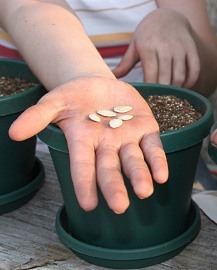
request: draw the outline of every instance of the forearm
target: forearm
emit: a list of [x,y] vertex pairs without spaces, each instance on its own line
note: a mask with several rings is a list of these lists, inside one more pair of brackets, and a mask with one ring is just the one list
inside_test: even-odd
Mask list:
[[33,4],[20,7],[14,7],[12,11],[8,12],[8,16],[3,16],[2,24],[5,30],[9,32],[22,55],[33,71],[48,90],[52,89],[76,77],[85,76],[91,76],[96,75],[114,78],[114,76],[104,62],[92,43],[87,36],[82,25],[75,15],[63,8],[59,6],[47,3],[37,3],[32,0]]

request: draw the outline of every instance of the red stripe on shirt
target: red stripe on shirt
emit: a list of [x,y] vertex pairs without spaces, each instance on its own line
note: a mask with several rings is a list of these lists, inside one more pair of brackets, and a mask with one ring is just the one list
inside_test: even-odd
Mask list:
[[[118,45],[120,46],[105,47],[101,47],[97,48],[97,49],[102,57],[104,58],[113,57],[124,55],[128,47],[128,45]],[[0,56],[10,58],[19,60],[23,60],[22,56],[19,53],[19,52],[13,49],[8,48],[1,45],[0,46]]]
[[23,60],[22,56],[19,53],[19,52],[13,49],[8,48],[1,45],[0,46],[0,57],[12,58],[13,59],[19,60]]
[[118,45],[120,46],[104,47],[97,47],[97,49],[102,57],[105,58],[119,56],[124,55],[128,47],[128,45]]

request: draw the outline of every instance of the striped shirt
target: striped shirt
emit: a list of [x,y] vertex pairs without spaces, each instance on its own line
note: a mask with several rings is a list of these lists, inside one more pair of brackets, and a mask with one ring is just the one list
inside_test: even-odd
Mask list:
[[140,22],[145,16],[156,8],[155,1],[151,0],[111,0],[107,1],[95,0],[96,1],[88,0],[65,0],[70,6],[74,11],[81,21],[85,29],[87,34],[101,53],[103,57],[110,57],[118,55],[122,55],[130,41],[131,37],[137,26]]
[[[105,1],[97,0],[65,0],[81,21],[87,34],[95,45],[107,64],[112,70],[120,61],[121,57],[125,52],[132,37],[132,35],[140,21],[149,13],[157,8],[156,4],[154,0],[109,0]],[[16,59],[21,59],[21,57],[17,51],[10,38],[7,34],[0,29],[0,56],[13,58]],[[139,62],[132,71],[130,76],[125,77],[125,81],[141,81],[142,75],[142,70],[141,65]]]
[[21,56],[17,50],[11,39],[9,35],[0,28],[0,57],[10,58],[15,59],[21,60],[22,58]]

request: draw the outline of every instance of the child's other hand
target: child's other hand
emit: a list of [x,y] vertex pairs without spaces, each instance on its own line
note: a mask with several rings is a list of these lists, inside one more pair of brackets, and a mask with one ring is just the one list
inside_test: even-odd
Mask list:
[[170,84],[187,88],[191,88],[196,82],[199,76],[200,70],[200,61],[196,44],[197,37],[186,18],[176,11],[164,9],[157,9],[144,18],[138,26],[134,34],[128,49],[118,66],[113,71],[114,75],[119,78],[127,74],[135,65],[139,61],[141,61],[143,71],[144,81],[148,83]]

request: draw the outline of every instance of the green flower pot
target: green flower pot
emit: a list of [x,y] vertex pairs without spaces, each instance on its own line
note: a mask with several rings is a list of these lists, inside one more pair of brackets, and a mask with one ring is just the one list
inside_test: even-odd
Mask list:
[[[14,120],[26,109],[37,102],[45,93],[45,89],[39,83],[38,85],[18,94],[7,96],[0,98],[0,179],[0,214],[6,213],[15,209],[21,206],[29,200],[33,196],[35,192],[41,185],[44,179],[44,169],[39,159],[35,157],[36,140],[36,136],[21,142],[16,142],[10,139],[8,132],[9,129]],[[38,82],[25,63],[6,59],[0,59],[0,76],[19,77],[17,78],[25,79],[31,82]]]
[[80,208],[76,199],[70,174],[70,166],[68,150],[64,135],[60,129],[50,125],[39,134],[39,138],[48,145],[58,177],[65,204],[60,208],[56,218],[56,227],[57,233],[64,244],[80,257],[93,264],[99,265],[110,268],[124,268],[128,269],[145,267],[162,262],[176,255],[196,236],[200,229],[200,217],[197,205],[191,200],[191,196],[195,173],[202,142],[209,133],[213,120],[213,110],[208,100],[197,93],[177,87],[136,83],[134,86],[144,98],[150,95],[175,95],[190,102],[203,116],[196,123],[177,130],[162,133],[161,138],[168,160],[170,176],[168,182],[162,185],[154,183],[155,189],[154,194],[147,199],[141,200],[135,195],[128,179],[124,176],[130,200],[130,206],[124,214],[118,215],[109,209],[100,191],[99,192],[99,206],[91,212],[86,212]]
[[[209,155],[213,162],[217,164],[217,145],[215,145],[210,142],[209,141],[208,150]],[[216,123],[212,126],[211,130],[211,134],[216,128],[217,130],[217,123]]]

